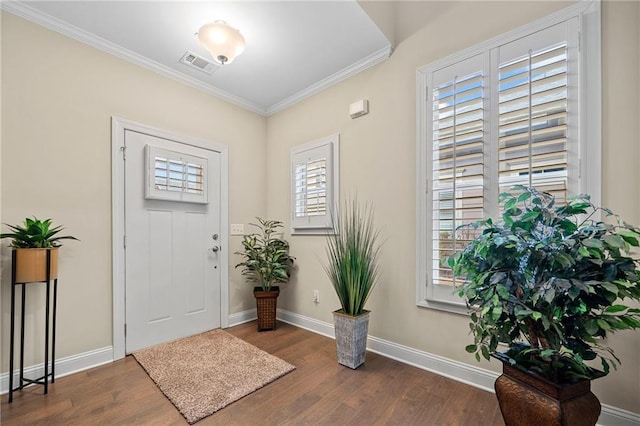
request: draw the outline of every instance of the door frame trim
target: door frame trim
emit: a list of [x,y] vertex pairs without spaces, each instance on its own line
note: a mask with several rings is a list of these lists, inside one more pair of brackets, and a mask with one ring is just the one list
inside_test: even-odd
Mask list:
[[[152,136],[177,141],[200,148],[215,151],[221,153],[220,186],[220,233],[222,246],[228,248],[229,199],[228,182],[228,146],[218,144],[150,126],[112,115],[111,155],[112,169],[112,293],[113,315],[113,360],[121,359],[126,355],[125,340],[125,251],[124,246],[125,224],[125,164],[123,160],[125,131],[128,130],[146,134]],[[229,257],[228,250],[221,250],[220,279],[220,323],[222,328],[228,327],[229,295]]]

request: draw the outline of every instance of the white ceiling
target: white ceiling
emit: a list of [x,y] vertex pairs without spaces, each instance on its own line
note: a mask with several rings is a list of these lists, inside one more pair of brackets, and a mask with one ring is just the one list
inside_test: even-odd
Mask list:
[[[264,114],[274,113],[324,88],[389,57],[392,45],[356,1],[232,1],[222,2],[200,1],[2,1],[2,8],[106,51],[194,86],[251,110]],[[246,40],[247,50],[232,63],[218,68],[210,75],[178,62],[187,50],[214,62],[210,55],[199,43],[195,34],[202,24],[222,19],[241,31]]]

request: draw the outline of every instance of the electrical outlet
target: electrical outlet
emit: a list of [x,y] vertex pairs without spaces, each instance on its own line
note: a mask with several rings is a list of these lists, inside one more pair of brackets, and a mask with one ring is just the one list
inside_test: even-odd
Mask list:
[[244,235],[244,224],[231,224],[230,227],[230,234],[233,235]]
[[319,303],[319,290],[313,290],[313,299],[312,299],[314,303]]

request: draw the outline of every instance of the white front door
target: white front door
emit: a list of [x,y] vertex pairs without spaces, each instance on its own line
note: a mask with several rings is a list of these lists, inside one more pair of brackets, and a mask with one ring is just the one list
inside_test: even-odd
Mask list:
[[[127,129],[124,134],[125,158],[125,322],[125,343],[126,353],[157,344],[220,327],[221,245],[221,153]],[[168,186],[156,186],[155,175],[157,152],[184,157],[189,166],[201,159],[203,186],[208,195],[208,203],[185,202],[191,195],[180,198],[180,189],[168,182]],[[152,185],[148,186],[146,173],[151,173]],[[186,171],[183,184],[191,179]],[[162,196],[165,189],[167,197]]]

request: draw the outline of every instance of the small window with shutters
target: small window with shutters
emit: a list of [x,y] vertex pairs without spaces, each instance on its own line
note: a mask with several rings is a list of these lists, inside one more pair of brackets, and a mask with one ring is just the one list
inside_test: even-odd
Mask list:
[[186,202],[208,204],[208,197],[206,181],[207,167],[208,163],[207,159],[164,149],[147,144],[145,148],[146,154],[146,172],[145,199]]
[[[417,305],[462,313],[468,310],[456,293],[460,280],[442,260],[460,251],[479,233],[475,229],[461,226],[489,217],[499,217],[498,195],[518,184],[533,187],[553,194],[559,204],[566,202],[567,196],[586,192],[599,197],[599,169],[586,174],[584,164],[596,164],[600,150],[599,136],[584,131],[588,122],[599,123],[599,104],[586,102],[585,92],[592,87],[584,78],[586,65],[600,63],[596,51],[599,44],[599,5],[582,5],[553,19],[549,18],[418,69],[418,115],[418,259]],[[580,39],[591,54],[581,58]],[[593,73],[595,88],[599,87],[599,73]],[[586,33],[581,40],[580,25]]]
[[332,213],[335,209],[338,190],[338,169],[339,135],[336,134],[325,138],[292,148],[291,153],[291,222],[292,234],[325,234],[332,231]]

